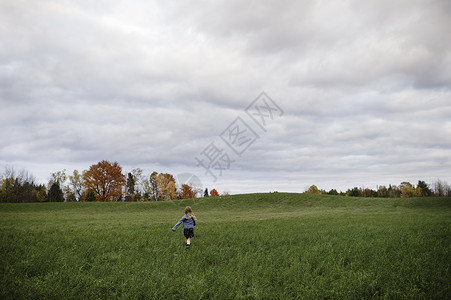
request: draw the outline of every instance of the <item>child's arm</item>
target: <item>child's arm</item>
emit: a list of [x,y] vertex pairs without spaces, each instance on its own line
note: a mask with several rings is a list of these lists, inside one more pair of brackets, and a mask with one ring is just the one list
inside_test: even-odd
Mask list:
[[176,224],[172,229],[174,232],[180,224],[184,221],[185,216],[183,216]]

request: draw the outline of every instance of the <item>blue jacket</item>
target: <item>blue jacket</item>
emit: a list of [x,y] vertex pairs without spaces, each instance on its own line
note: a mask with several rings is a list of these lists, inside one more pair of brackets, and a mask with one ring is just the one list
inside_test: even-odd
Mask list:
[[192,228],[196,225],[196,221],[195,220],[190,218],[186,215],[184,215],[171,230],[175,231],[179,225],[183,222],[183,229],[187,229]]

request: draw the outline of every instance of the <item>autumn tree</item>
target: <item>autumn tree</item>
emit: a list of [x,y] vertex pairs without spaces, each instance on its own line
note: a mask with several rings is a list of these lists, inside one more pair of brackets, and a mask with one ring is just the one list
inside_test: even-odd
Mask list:
[[307,191],[306,193],[311,194],[320,194],[320,192],[316,185],[311,185]]
[[20,202],[20,193],[19,191],[20,187],[17,179],[13,177],[7,177],[1,180],[1,187],[0,192],[1,198],[1,202]]
[[188,184],[182,184],[181,189],[180,195],[181,199],[190,199],[195,198],[195,193],[192,189]]
[[387,186],[379,186],[378,189],[377,193],[378,197],[382,197],[384,198],[388,197],[388,191],[386,187]]
[[368,188],[364,188],[361,193],[361,196],[364,197],[371,197],[373,196],[373,192],[372,190]]
[[156,182],[158,189],[159,200],[164,201],[177,199],[176,190],[175,180],[173,176],[173,175],[166,173],[161,173],[156,176]]
[[219,194],[217,190],[216,189],[212,189],[210,192],[210,196],[212,197],[217,196],[219,196]]
[[400,191],[401,189],[401,193],[400,197],[403,198],[408,198],[413,196],[414,189],[413,188],[412,184],[409,182],[402,182],[399,187]]
[[0,179],[0,202],[15,202],[24,203],[33,201],[33,191],[36,186],[34,183],[34,177],[25,170],[21,170],[17,172],[12,168],[7,167],[2,175]]
[[391,185],[390,183],[388,190],[388,196],[391,198],[399,198],[401,194],[401,190],[395,185]]
[[105,160],[91,166],[88,171],[84,172],[83,177],[85,189],[90,189],[95,192],[96,196],[96,200],[101,202],[108,201],[113,201],[117,199],[122,196],[122,189],[126,182],[125,177],[122,173],[122,168],[117,162],[111,163]]

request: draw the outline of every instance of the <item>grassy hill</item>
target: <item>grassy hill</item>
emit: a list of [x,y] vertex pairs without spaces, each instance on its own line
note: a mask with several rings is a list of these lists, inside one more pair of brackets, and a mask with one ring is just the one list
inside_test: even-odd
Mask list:
[[[1,299],[36,298],[75,298],[79,299],[134,298],[251,298],[344,298],[348,299],[375,298],[450,298],[451,294],[451,228],[451,198],[381,199],[283,193],[238,195],[154,203],[62,203],[0,204],[0,241]],[[170,229],[182,216],[186,205],[191,206],[198,219],[191,249],[185,250],[181,226],[174,234]]]

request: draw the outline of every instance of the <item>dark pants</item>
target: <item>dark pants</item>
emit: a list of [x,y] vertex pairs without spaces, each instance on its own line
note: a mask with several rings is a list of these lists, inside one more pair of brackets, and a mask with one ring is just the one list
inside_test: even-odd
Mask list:
[[194,233],[193,228],[186,228],[188,229],[184,229],[184,235],[186,239],[194,237]]

